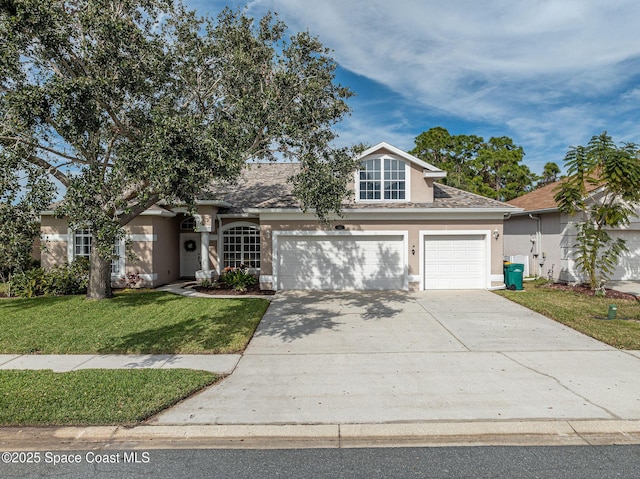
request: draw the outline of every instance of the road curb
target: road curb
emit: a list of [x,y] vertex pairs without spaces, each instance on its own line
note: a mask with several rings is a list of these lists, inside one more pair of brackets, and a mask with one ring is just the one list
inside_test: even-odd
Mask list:
[[640,444],[640,421],[612,420],[599,421],[570,420],[564,421],[448,422],[369,424],[255,425],[144,425],[130,428],[118,426],[94,427],[52,427],[0,428],[0,449],[4,451],[100,449],[251,448],[329,448],[434,446],[545,445],[589,445]]

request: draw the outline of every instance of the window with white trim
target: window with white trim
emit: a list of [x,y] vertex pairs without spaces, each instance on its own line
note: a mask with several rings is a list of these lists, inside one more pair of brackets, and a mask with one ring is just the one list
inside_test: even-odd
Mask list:
[[380,159],[370,159],[362,161],[362,166],[360,172],[360,200],[381,200],[381,182]]
[[80,229],[75,231],[74,242],[74,258],[83,257],[90,257],[91,252],[92,240],[92,235],[90,229]]
[[121,245],[120,241],[116,240],[114,247],[114,257],[111,262],[111,275],[121,275],[121,264],[120,260],[121,254]]
[[[80,257],[85,257],[89,258],[91,254],[92,244],[92,234],[90,229],[80,229],[75,231],[74,236],[74,259]],[[121,253],[120,241],[116,240],[114,244],[114,257],[111,262],[111,274],[118,275],[121,273],[120,257]]]
[[226,230],[222,232],[223,240],[223,267],[228,267],[237,268],[241,266],[258,269],[260,268],[260,231],[257,227],[245,226],[238,226]]
[[376,200],[399,200],[403,201],[407,199],[406,178],[406,164],[404,161],[388,157],[381,158],[372,158],[362,161],[359,180],[359,199],[367,201]]

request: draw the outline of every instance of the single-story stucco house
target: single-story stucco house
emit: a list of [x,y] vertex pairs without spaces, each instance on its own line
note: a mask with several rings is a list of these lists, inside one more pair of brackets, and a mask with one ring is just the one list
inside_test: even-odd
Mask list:
[[[571,216],[559,211],[554,196],[561,182],[555,182],[507,202],[511,205],[518,207],[521,211],[511,213],[505,220],[504,229],[504,248],[506,257],[526,256],[526,268],[531,276],[539,276],[562,282],[581,282],[585,280],[575,266],[576,222],[580,221],[580,215]],[[631,224],[627,227],[609,231],[612,238],[624,238],[629,251],[621,257],[617,268],[611,277],[612,281],[640,280],[640,218],[633,218]],[[598,201],[604,192],[592,185],[586,185],[590,201]]]
[[[354,199],[345,203],[343,217],[334,219],[329,226],[322,225],[313,214],[302,212],[287,180],[298,171],[297,163],[254,163],[247,168],[237,185],[221,189],[197,202],[197,214],[189,216],[184,208],[170,208],[157,203],[127,225],[126,230],[136,261],[130,262],[124,252],[124,241],[115,246],[121,257],[112,263],[113,281],[117,287],[125,273],[138,273],[147,286],[155,287],[181,278],[208,278],[216,276],[226,267],[248,266],[257,274],[263,289],[285,290],[293,289],[344,290],[389,289],[394,290],[449,289],[473,288],[486,289],[503,287],[503,218],[519,212],[519,208],[437,183],[437,179],[445,177],[447,173],[386,143],[381,143],[361,153],[361,170],[354,173]],[[90,231],[71,231],[65,219],[54,218],[52,210],[42,214],[43,266],[47,267],[89,253],[91,245]]]

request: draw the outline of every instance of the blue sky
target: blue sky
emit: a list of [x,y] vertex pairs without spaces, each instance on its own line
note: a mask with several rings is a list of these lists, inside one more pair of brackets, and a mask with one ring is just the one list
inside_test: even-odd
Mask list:
[[592,136],[607,130],[616,142],[640,142],[640,34],[637,26],[640,19],[640,2],[632,0],[531,0],[516,2],[512,0],[311,0],[256,0],[248,2],[207,0],[185,0],[186,4],[200,13],[216,16],[224,6],[239,7],[246,5],[251,16],[258,17],[268,11],[277,12],[292,32],[305,30],[319,37],[323,44],[332,49],[339,66],[338,81],[358,94],[349,102],[353,114],[337,126],[340,146],[358,143],[374,144],[384,140],[404,150],[411,150],[417,135],[435,126],[443,126],[453,134],[474,134],[486,137],[507,135],[524,148],[526,164],[538,175],[547,161],[554,161],[561,166],[568,147],[586,144]]

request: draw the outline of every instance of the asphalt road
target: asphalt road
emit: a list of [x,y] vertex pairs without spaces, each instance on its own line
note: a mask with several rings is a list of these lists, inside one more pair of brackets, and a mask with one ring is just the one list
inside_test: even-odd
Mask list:
[[[431,479],[450,478],[522,478],[549,479],[576,478],[640,478],[640,445],[619,446],[515,447],[448,447],[424,448],[332,449],[262,450],[199,450],[99,451],[51,452],[41,451],[37,459],[31,455],[32,464],[7,463],[5,454],[0,465],[0,477],[7,479],[62,477],[70,479],[131,478],[139,477],[180,479],[211,478],[219,479],[268,478],[427,478]],[[28,456],[15,456],[15,462],[28,461]],[[56,465],[54,461],[78,461]]]

